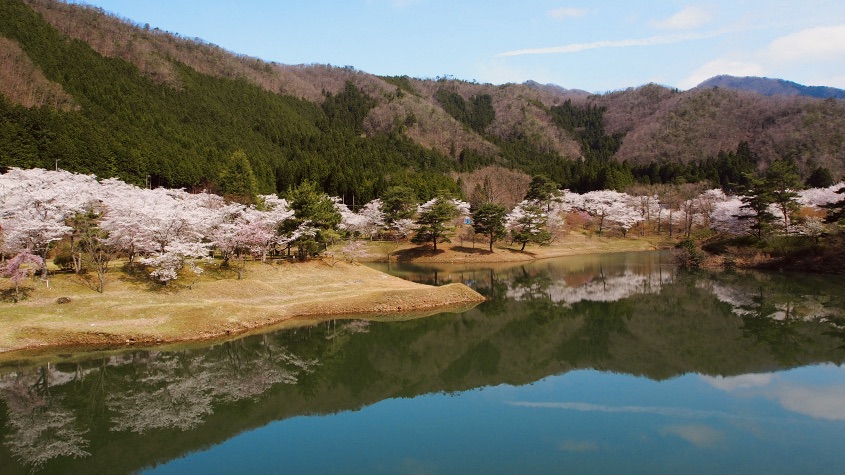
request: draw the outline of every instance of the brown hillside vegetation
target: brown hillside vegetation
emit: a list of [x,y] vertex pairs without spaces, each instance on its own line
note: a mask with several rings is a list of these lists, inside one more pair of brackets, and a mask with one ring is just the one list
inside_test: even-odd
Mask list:
[[[776,96],[771,97],[724,88],[698,88],[684,92],[653,84],[596,96],[537,83],[494,85],[443,78],[431,79],[383,78],[348,67],[325,65],[283,65],[236,54],[197,38],[185,38],[110,15],[98,8],[52,0],[23,0],[63,34],[87,43],[100,54],[129,61],[147,76],[168,87],[181,88],[177,62],[215,77],[243,78],[269,91],[320,103],[327,93],[339,93],[348,81],[376,100],[376,106],[365,120],[364,131],[370,135],[386,131],[403,134],[419,144],[456,158],[466,149],[494,159],[501,154],[495,139],[525,139],[539,150],[575,160],[583,155],[573,134],[556,126],[548,109],[570,99],[576,104],[604,106],[607,132],[625,134],[615,159],[637,164],[659,161],[686,162],[714,157],[719,151],[735,150],[738,143],[745,140],[764,163],[783,157],[795,158],[805,173],[813,166],[824,165],[837,176],[845,174],[845,100]],[[37,78],[38,74],[17,47],[3,43],[4,63],[0,92],[20,103],[26,95],[35,97],[34,105],[55,103],[57,107],[67,107],[68,99],[55,86]],[[444,110],[434,96],[441,88],[465,98],[490,95],[496,118],[480,133],[457,121]]]
[[54,0],[25,0],[28,4],[39,12],[52,25],[67,36],[84,41],[103,56],[118,58],[132,63],[144,74],[162,84],[179,89],[180,79],[174,64],[182,63],[204,74],[226,78],[243,78],[271,92],[289,95],[314,102],[322,102],[325,92],[336,93],[342,91],[346,82],[351,82],[378,101],[378,106],[372,111],[365,124],[365,130],[370,133],[385,132],[401,127],[409,137],[422,145],[447,153],[457,147],[457,154],[467,147],[487,155],[496,155],[497,148],[473,132],[467,130],[439,107],[432,97],[412,94],[398,94],[396,87],[373,75],[358,71],[350,67],[337,67],[329,65],[284,65],[266,62],[248,56],[235,54],[197,38],[185,38],[108,14],[104,10],[88,6],[70,5]]
[[73,110],[78,107],[71,96],[65,93],[59,84],[49,81],[22,50],[16,42],[0,36],[0,93],[14,102],[29,108],[47,106],[62,110]]
[[597,104],[608,108],[606,116],[609,132],[622,132],[626,134],[616,159],[641,164],[656,160],[672,161],[685,163],[715,156],[720,151],[733,150],[740,141],[747,141],[754,152],[766,161],[784,157],[794,158],[801,165],[811,160],[832,170],[837,176],[845,171],[845,101],[832,99],[822,100],[803,97],[767,97],[751,92],[714,88],[682,92],[651,84],[591,98]]

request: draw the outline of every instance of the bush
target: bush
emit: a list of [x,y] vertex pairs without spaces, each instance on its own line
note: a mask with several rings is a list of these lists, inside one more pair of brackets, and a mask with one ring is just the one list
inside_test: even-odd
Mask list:
[[703,252],[699,249],[697,247],[694,241],[690,239],[686,239],[678,243],[676,247],[679,251],[676,256],[678,264],[686,268],[698,268],[703,264],[705,256]]
[[56,255],[53,260],[54,265],[63,270],[74,270],[74,263],[72,255],[68,252],[61,252]]
[[721,255],[729,252],[730,248],[742,248],[759,246],[761,242],[757,237],[749,235],[744,236],[726,237],[723,236],[717,237],[708,241],[701,246],[702,250],[711,254]]

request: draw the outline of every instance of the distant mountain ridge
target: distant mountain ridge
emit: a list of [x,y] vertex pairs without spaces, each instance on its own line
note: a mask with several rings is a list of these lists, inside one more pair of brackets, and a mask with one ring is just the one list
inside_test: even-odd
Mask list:
[[579,89],[569,89],[553,83],[542,84],[533,80],[528,80],[523,83],[524,86],[543,91],[562,94],[580,96],[584,96],[584,97],[592,95],[590,92]]
[[831,98],[840,99],[845,99],[845,90],[826,86],[808,86],[782,79],[761,77],[739,77],[727,75],[720,75],[709,79],[696,86],[696,89],[720,87],[730,89],[756,92],[765,96],[802,96],[823,99]]
[[[98,8],[56,0],[1,0],[0,5],[0,167],[61,167],[72,171],[117,177],[133,183],[202,189],[219,183],[221,170],[235,149],[246,152],[263,192],[282,191],[305,179],[321,184],[326,192],[359,202],[377,197],[388,185],[414,186],[427,196],[440,189],[457,188],[457,176],[492,168],[502,167],[524,175],[543,174],[572,189],[600,186],[626,186],[617,179],[626,167],[668,164],[680,166],[708,159],[747,143],[763,170],[773,159],[793,158],[806,178],[818,165],[828,168],[836,178],[845,174],[845,100],[820,100],[806,91],[823,91],[823,97],[845,97],[845,90],[811,87],[783,80],[719,76],[687,92],[653,83],[601,94],[532,81],[495,85],[448,78],[423,79],[404,76],[378,76],[352,68],[318,64],[284,65],[233,53],[199,39],[191,39],[121,19]],[[757,89],[739,86],[755,82]],[[588,163],[591,156],[600,156],[596,163]],[[462,186],[472,183],[463,175]]]

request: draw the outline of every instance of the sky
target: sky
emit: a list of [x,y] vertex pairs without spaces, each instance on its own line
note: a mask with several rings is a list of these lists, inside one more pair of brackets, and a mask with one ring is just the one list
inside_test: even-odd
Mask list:
[[715,75],[779,77],[804,84],[845,88],[845,2],[838,0],[662,1],[446,0],[104,0],[70,1],[94,5],[121,17],[190,38],[199,38],[236,53],[285,64],[327,64],[352,67],[371,74],[423,78],[452,77],[463,80],[497,84],[530,80],[598,93],[653,83],[686,90]]

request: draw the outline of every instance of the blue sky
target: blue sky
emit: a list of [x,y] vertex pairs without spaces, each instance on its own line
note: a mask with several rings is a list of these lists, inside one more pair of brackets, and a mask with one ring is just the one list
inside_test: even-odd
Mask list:
[[422,78],[445,76],[496,84],[530,80],[598,92],[622,89],[651,82],[687,89],[716,74],[777,77],[811,85],[824,85],[845,88],[845,3],[840,0],[663,1],[445,0],[277,0],[89,0],[85,2],[133,21],[189,37],[197,37],[237,53],[286,64],[316,63],[349,66],[378,75],[406,75]]

